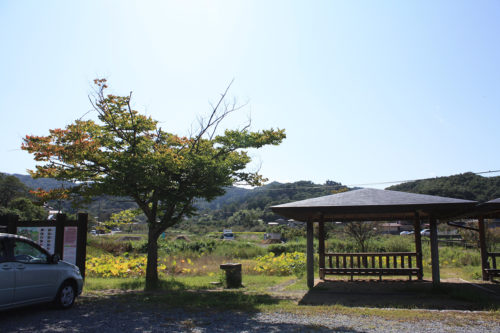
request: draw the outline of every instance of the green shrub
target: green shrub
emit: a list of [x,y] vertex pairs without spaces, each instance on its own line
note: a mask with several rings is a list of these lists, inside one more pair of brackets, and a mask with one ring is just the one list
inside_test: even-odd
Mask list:
[[278,256],[271,252],[264,256],[256,258],[257,263],[255,269],[255,271],[270,275],[290,275],[294,274],[299,278],[303,277],[305,273],[306,261],[306,254],[298,252],[288,253],[283,253]]
[[413,252],[415,249],[415,240],[412,235],[404,236],[398,236],[400,235],[395,236],[391,235],[392,236],[387,236],[381,237],[373,242],[373,246],[377,252]]
[[479,250],[472,250],[466,249],[459,247],[449,247],[440,247],[439,251],[440,261],[440,265],[445,266],[457,267],[470,266],[481,266],[481,259]]
[[[169,241],[161,241],[158,243],[159,251],[165,255],[183,254],[188,256],[191,254],[196,255],[211,254],[228,257],[244,259],[254,258],[266,253],[265,249],[251,242],[239,241],[226,241],[211,239],[206,239],[204,240],[200,240],[188,242],[183,240]],[[137,250],[139,253],[147,253],[147,243],[143,243]]]
[[347,253],[356,252],[357,248],[357,246],[355,242],[349,239],[331,238],[326,241],[326,250],[327,252],[336,253]]
[[114,255],[118,255],[127,252],[131,252],[133,249],[132,243],[129,241],[120,241],[116,239],[104,236],[94,237],[89,238],[87,244],[92,247],[99,249],[103,251]]
[[257,257],[262,255],[266,253],[266,249],[255,244],[250,242],[228,241],[221,241],[213,253],[217,255],[242,259],[248,259]]
[[[271,252],[277,255],[281,255],[283,253],[289,253],[298,252],[305,253],[306,251],[306,245],[307,247],[305,240],[301,240],[303,241],[298,241],[286,243],[276,244],[272,244],[267,247],[267,250],[270,254]],[[315,246],[315,251],[317,251],[317,246]]]

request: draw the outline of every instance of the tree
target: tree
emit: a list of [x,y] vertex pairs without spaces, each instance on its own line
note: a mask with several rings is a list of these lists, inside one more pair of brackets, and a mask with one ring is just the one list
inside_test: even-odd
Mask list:
[[7,175],[0,173],[0,206],[7,207],[11,200],[21,197],[25,197],[29,195],[28,188],[16,177],[11,175]]
[[111,214],[109,221],[108,221],[104,223],[107,227],[111,228],[129,226],[131,227],[132,225],[135,221],[136,216],[139,215],[139,211],[130,209],[126,210],[123,210],[117,213],[115,213]]
[[360,222],[357,221],[353,222],[349,222],[345,223],[344,232],[349,236],[353,238],[358,244],[360,248],[361,252],[367,252],[368,246],[370,240],[375,234],[375,224],[372,222]]
[[265,228],[264,223],[261,218],[262,216],[262,211],[258,209],[243,209],[236,212],[230,217],[228,218],[227,222],[229,226],[242,226],[246,230],[255,230],[255,228],[263,230]]
[[[56,196],[76,195],[86,198],[103,194],[133,198],[148,220],[148,246],[146,276],[146,289],[156,288],[158,282],[157,261],[157,241],[162,232],[195,213],[194,200],[198,198],[211,200],[224,193],[224,188],[239,182],[260,186],[264,179],[258,172],[244,171],[251,160],[245,149],[280,144],[286,136],[283,129],[249,132],[249,124],[242,129],[226,130],[221,135],[218,130],[222,121],[231,113],[239,109],[235,104],[226,102],[226,95],[230,86],[225,90],[207,118],[199,120],[199,129],[188,137],[183,137],[164,131],[155,120],[139,113],[131,107],[131,94],[127,96],[106,95],[105,91],[108,87],[105,79],[95,79],[96,86],[91,102],[98,117],[98,122],[80,119],[62,129],[51,129],[48,136],[27,135],[23,140],[22,149],[34,155],[35,160],[43,163],[30,173],[35,177],[49,177],[77,183],[77,186],[65,189]],[[41,197],[50,197],[52,193],[39,191]]]
[[35,205],[30,199],[22,197],[11,200],[8,206],[8,209],[11,209],[13,213],[16,213],[19,217],[20,220],[27,221],[38,220],[42,220],[47,218],[47,211],[43,207]]

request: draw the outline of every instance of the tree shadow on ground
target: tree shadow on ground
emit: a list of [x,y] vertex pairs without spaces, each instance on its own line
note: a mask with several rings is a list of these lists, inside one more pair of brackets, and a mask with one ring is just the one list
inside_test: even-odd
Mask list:
[[469,283],[451,282],[442,282],[440,287],[434,288],[431,281],[403,281],[399,280],[379,282],[375,280],[363,281],[349,281],[325,280],[317,283],[314,288],[307,292],[299,302],[300,305],[341,305],[351,307],[398,308],[434,309],[443,310],[494,310],[500,308],[500,284],[489,284],[478,287]]
[[51,331],[84,332],[121,331],[125,332],[134,331],[179,332],[193,331],[198,328],[211,332],[248,332],[252,331],[275,332],[342,332],[357,333],[362,332],[355,328],[339,324],[335,327],[314,323],[310,323],[306,320],[295,320],[293,315],[276,320],[273,316],[262,317],[258,312],[258,306],[277,304],[281,300],[266,294],[249,294],[236,290],[188,290],[181,283],[173,281],[167,285],[171,288],[154,291],[126,291],[120,290],[110,291],[97,296],[84,296],[79,299],[72,309],[63,311],[44,305],[33,306],[0,312],[0,332],[9,332],[27,331],[32,332]]
[[244,289],[226,289],[220,288],[214,289],[211,285],[194,287],[174,279],[161,279],[158,288],[154,290],[143,290],[144,286],[144,280],[132,281],[125,281],[117,285],[117,290],[91,292],[90,294],[96,293],[99,297],[89,297],[84,301],[95,301],[100,298],[112,298],[117,302],[141,302],[145,304],[153,304],[164,307],[181,307],[187,309],[206,309],[231,310],[258,311],[260,306],[271,305],[275,305],[282,301],[282,298],[263,293],[249,293]]

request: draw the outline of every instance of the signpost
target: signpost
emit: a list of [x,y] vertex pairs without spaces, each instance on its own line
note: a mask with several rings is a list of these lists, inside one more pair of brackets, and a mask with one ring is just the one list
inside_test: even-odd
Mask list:
[[85,276],[85,267],[86,251],[88,214],[82,213],[78,213],[78,220],[67,220],[65,214],[58,214],[56,220],[32,221],[19,221],[17,215],[0,216],[0,225],[7,233],[16,234],[29,238],[44,248],[52,254],[57,253],[65,261],[74,264],[78,266],[83,277]]

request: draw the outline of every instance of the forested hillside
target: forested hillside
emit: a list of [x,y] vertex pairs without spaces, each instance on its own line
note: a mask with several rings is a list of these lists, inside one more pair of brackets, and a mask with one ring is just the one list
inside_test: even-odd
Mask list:
[[[283,183],[273,182],[262,187],[251,189],[236,187],[227,188],[226,193],[210,202],[202,201],[197,202],[198,214],[183,222],[178,228],[191,229],[195,231],[205,231],[230,227],[236,230],[265,230],[266,223],[281,218],[270,211],[269,207],[273,205],[331,194],[348,188],[338,182],[328,181],[324,184],[316,184],[310,181],[300,181],[292,183]],[[470,172],[458,175],[421,180],[392,186],[386,189],[392,190],[474,200],[483,202],[500,197],[500,177],[483,177]],[[91,214],[92,218],[98,217],[99,221],[106,221],[111,214],[127,209],[136,208],[135,203],[128,199],[106,196],[101,196],[96,198],[84,209]],[[15,177],[23,182],[27,186],[18,190],[27,192],[27,188],[36,188],[40,187],[46,190],[59,187],[61,183],[52,179],[32,179],[29,175],[15,175]],[[51,205],[68,213],[74,213],[78,210],[73,208],[69,202],[52,202]],[[64,186],[72,186],[65,182]]]
[[341,184],[333,181],[328,181],[324,184],[316,184],[310,181],[297,181],[299,182],[281,184],[283,183],[274,182],[258,188],[252,189],[231,188],[227,190],[226,194],[209,203],[205,202],[199,202],[199,214],[181,224],[181,228],[188,228],[194,231],[200,231],[209,230],[214,227],[220,228],[227,227],[231,227],[235,230],[246,230],[261,231],[265,229],[268,222],[273,221],[281,217],[273,213],[268,207],[283,203],[327,195],[348,189]]
[[492,177],[485,177],[469,172],[464,174],[420,180],[392,186],[387,188],[389,190],[426,194],[472,200],[483,202],[491,200],[500,197],[500,176]]

